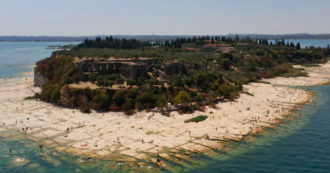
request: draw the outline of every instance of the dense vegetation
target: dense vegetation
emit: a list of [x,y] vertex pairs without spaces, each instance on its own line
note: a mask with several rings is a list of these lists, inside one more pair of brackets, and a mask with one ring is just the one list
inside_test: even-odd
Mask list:
[[[266,40],[252,40],[248,38],[214,37],[205,36],[201,37],[181,38],[174,40],[159,42],[119,39],[110,36],[104,39],[86,40],[72,49],[54,52],[51,57],[37,63],[35,71],[40,73],[47,78],[47,83],[42,86],[41,99],[57,104],[62,104],[72,107],[77,107],[84,112],[88,112],[92,109],[99,111],[123,111],[130,115],[138,110],[157,108],[165,114],[170,110],[177,110],[181,112],[190,112],[198,109],[202,110],[205,105],[211,105],[224,100],[232,100],[238,97],[242,89],[242,85],[251,82],[264,78],[270,78],[276,76],[302,76],[307,75],[298,69],[293,69],[292,64],[309,64],[326,62],[326,56],[330,56],[330,48],[324,49],[311,47],[302,49],[300,44],[287,43],[283,40],[270,43]],[[140,79],[132,81],[126,81],[131,87],[126,89],[114,89],[112,85],[121,84],[125,82],[119,75],[92,76],[90,81],[100,86],[99,89],[92,90],[88,88],[84,89],[71,89],[67,84],[80,82],[73,59],[77,57],[105,57],[128,58],[151,57],[157,59],[161,62],[166,62],[170,60],[176,60],[185,65],[188,70],[186,74],[170,76],[169,80],[163,81],[152,78]],[[204,44],[216,44],[223,43],[230,44],[234,47],[234,51],[226,53],[220,52],[206,52],[202,51]]]

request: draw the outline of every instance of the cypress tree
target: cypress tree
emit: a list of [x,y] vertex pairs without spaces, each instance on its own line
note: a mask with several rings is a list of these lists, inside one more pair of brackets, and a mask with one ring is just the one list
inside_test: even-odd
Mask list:
[[329,56],[330,54],[330,45],[329,44],[327,45],[326,56]]
[[299,51],[301,48],[301,46],[299,42],[298,42],[296,46],[296,47]]

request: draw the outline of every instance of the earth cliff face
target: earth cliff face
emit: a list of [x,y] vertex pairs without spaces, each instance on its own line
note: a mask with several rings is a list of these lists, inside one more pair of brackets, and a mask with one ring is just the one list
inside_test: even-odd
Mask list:
[[34,84],[36,87],[40,87],[46,83],[47,81],[47,79],[42,73],[38,72],[35,71],[34,74]]
[[[158,59],[148,58],[102,58],[98,57],[82,58],[72,57],[63,55],[61,56],[57,55],[37,62],[34,74],[34,85],[41,88],[40,99],[52,103],[63,106],[74,108],[79,108],[82,112],[89,113],[91,109],[99,111],[126,111],[130,114],[129,110],[133,112],[138,109],[152,108],[163,103],[166,98],[160,91],[158,87],[168,81],[181,77],[186,76],[188,71],[185,63],[178,61],[162,61]],[[157,102],[157,97],[163,97],[162,103]],[[168,92],[166,88],[162,88],[164,93]],[[135,90],[131,88],[139,88]]]

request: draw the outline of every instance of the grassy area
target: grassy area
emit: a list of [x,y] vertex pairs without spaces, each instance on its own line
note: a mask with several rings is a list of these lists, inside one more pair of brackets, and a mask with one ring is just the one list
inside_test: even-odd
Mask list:
[[208,117],[204,115],[200,115],[200,116],[195,117],[184,121],[185,123],[196,122],[196,123],[206,120]]
[[260,83],[267,84],[271,84],[271,83],[266,81],[260,80],[256,80],[255,83]]
[[304,67],[320,67],[320,65],[318,64],[303,64]]
[[38,94],[33,95],[35,96],[29,96],[24,98],[24,100],[33,100],[41,98],[40,97],[40,95]]

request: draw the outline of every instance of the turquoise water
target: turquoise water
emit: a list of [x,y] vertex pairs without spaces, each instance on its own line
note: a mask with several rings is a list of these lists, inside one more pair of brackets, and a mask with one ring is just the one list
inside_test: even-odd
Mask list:
[[10,78],[15,77],[23,72],[29,72],[33,71],[33,65],[38,61],[44,58],[49,57],[53,50],[46,49],[47,46],[52,45],[60,45],[77,44],[77,42],[0,42],[0,78]]
[[[146,172],[213,172],[319,172],[330,172],[330,84],[324,86],[312,87],[306,88],[317,93],[312,102],[306,105],[302,109],[298,111],[296,116],[292,116],[276,129],[268,129],[263,133],[253,137],[254,139],[247,142],[233,143],[230,146],[231,150],[224,152],[215,152],[210,155],[195,155],[192,160],[175,163],[171,162],[165,162],[168,166],[163,169],[157,169],[149,165],[144,168],[138,168],[133,165],[124,165],[116,163],[114,160],[92,160],[82,157],[75,157],[65,154],[56,152],[50,148],[44,147],[40,149],[39,144],[26,138],[25,136],[14,131],[0,132],[0,172],[8,172],[12,173],[23,172],[58,172],[62,173],[71,172]],[[14,77],[18,75],[22,72],[28,72],[32,71],[34,62],[50,55],[51,50],[44,49],[49,45],[58,45],[58,43],[0,43],[0,78],[7,77]],[[18,164],[13,161],[18,158],[23,158],[27,160]]]
[[189,172],[275,172],[330,172],[330,98],[330,85],[306,88],[315,92],[316,96],[314,101],[298,111],[301,115],[287,121],[284,125],[277,129],[270,129],[264,134],[257,137],[257,139],[249,143],[244,144],[244,147],[239,148],[237,152],[229,153],[229,159],[224,159],[221,155],[217,157],[203,168],[198,168]]

